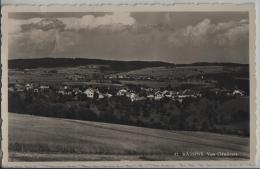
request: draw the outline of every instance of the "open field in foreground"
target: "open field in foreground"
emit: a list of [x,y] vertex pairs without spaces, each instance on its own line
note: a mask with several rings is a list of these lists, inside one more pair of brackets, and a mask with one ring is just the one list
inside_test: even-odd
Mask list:
[[[173,131],[154,129],[114,124],[64,119],[59,119],[10,113],[9,114],[9,157],[10,161],[54,161],[111,160],[209,160],[224,160],[228,159],[241,160],[245,160],[249,158],[249,139],[242,137],[216,134],[203,132]],[[208,156],[210,152],[213,157]]]

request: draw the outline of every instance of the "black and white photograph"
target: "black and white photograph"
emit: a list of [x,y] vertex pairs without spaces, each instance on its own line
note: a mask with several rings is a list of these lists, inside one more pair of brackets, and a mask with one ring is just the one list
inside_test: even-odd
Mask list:
[[246,161],[251,160],[250,140],[254,134],[250,130],[250,122],[254,120],[251,107],[251,76],[250,47],[250,10],[216,11],[180,10],[136,10],[120,7],[120,10],[50,11],[25,10],[8,12],[7,23],[7,61],[8,65],[7,74],[7,94],[8,138],[8,162],[20,162],[113,161]]

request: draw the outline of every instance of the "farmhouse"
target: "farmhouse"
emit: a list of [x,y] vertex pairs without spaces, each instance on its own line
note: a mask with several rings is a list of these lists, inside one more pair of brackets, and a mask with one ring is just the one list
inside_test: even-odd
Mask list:
[[226,96],[232,96],[233,94],[233,92],[235,95],[236,91],[235,94],[234,91],[230,90],[227,90],[227,88],[224,92]]
[[78,88],[75,88],[72,90],[73,94],[77,95],[83,92]]
[[45,91],[49,89],[49,86],[42,85],[39,87],[41,91]]
[[25,88],[27,91],[33,89],[33,85],[31,84],[27,84],[26,83]]
[[127,90],[126,89],[122,89],[117,92],[117,96],[125,96],[127,92]]
[[116,79],[117,77],[117,75],[111,75],[107,78],[112,79]]
[[65,95],[65,91],[64,90],[60,90],[56,93],[63,95]]
[[151,95],[147,95],[147,98],[151,100],[152,100],[156,97],[154,95],[150,94]]
[[125,77],[122,75],[118,75],[118,77],[117,75],[118,79],[123,79]]
[[191,97],[188,95],[182,94],[177,96],[179,97],[177,98],[181,98],[180,99]]
[[172,91],[168,91],[166,89],[163,93],[165,97],[169,98],[173,98],[172,97],[173,92]]
[[182,95],[178,96],[181,98],[185,98],[190,97],[194,98],[201,97],[201,94],[193,90],[189,90],[187,89],[182,92]]
[[89,88],[85,90],[84,93],[88,98],[94,98],[94,89],[90,88]]
[[34,89],[33,91],[34,93],[38,93],[40,91],[38,89]]
[[98,93],[98,99],[103,99],[104,97],[105,96],[101,93]]
[[155,98],[153,99],[158,100],[160,100],[164,98],[164,96],[162,92],[158,91],[155,93]]
[[16,89],[17,92],[24,92],[24,89],[20,88]]
[[167,90],[165,90],[161,93],[164,95],[168,94],[170,92]]
[[102,94],[105,95],[103,96],[108,98],[112,97],[112,94],[108,93]]
[[97,94],[98,96],[97,100],[98,99],[103,99],[104,97],[104,96],[101,92],[100,93],[98,89],[95,89],[94,91],[94,95]]
[[92,69],[97,69],[98,67],[98,65],[88,65],[87,68]]
[[138,97],[137,98],[136,96],[135,101],[139,101],[146,100],[146,97],[140,96]]
[[239,89],[235,90],[234,90],[232,94],[234,96],[244,96],[244,94],[245,96],[244,91],[238,90]]
[[130,99],[132,102],[135,101],[136,97],[136,94],[132,92],[129,93],[128,94],[127,92],[126,97],[130,98]]

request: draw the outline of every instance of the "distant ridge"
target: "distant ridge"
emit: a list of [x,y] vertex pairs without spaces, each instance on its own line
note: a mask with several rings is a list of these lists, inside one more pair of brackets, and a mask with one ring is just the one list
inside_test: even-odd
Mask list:
[[176,66],[249,66],[249,64],[234,63],[230,62],[194,62],[196,63],[186,64],[176,64]]
[[46,67],[50,68],[55,67],[72,67],[90,65],[96,64],[97,65],[109,65],[111,69],[118,71],[124,71],[138,69],[149,67],[171,66],[248,66],[248,64],[228,63],[215,63],[201,62],[189,64],[177,64],[158,61],[128,61],[108,60],[96,59],[74,58],[39,58],[35,59],[17,59],[9,60],[8,63],[8,67],[12,69],[26,69],[42,67]]
[[13,69],[17,68],[19,69],[43,67],[50,67],[48,68],[57,67],[72,67],[90,65],[96,64],[97,65],[108,65],[114,70],[121,71],[138,69],[148,67],[169,66],[173,66],[174,64],[164,62],[154,61],[126,61],[106,60],[98,59],[72,58],[39,58],[37,59],[19,59],[9,60],[8,63],[9,68],[13,68]]

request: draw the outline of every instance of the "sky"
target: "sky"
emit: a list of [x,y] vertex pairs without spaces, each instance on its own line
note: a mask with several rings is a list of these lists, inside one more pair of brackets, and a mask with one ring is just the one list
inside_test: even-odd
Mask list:
[[34,58],[43,58],[47,57],[62,58],[89,58],[113,60],[126,60],[161,61],[175,63],[216,62],[225,62],[242,63],[247,64],[249,61],[249,33],[248,12],[112,12],[108,13],[102,12],[90,12],[44,13],[24,12],[22,13],[9,13],[9,18],[8,22],[9,26],[8,40],[9,46],[9,59]]

